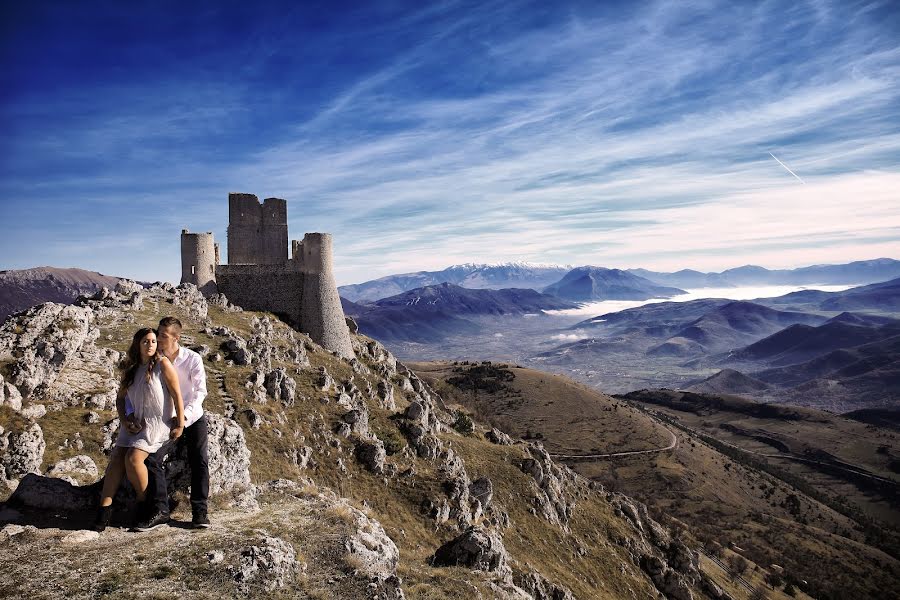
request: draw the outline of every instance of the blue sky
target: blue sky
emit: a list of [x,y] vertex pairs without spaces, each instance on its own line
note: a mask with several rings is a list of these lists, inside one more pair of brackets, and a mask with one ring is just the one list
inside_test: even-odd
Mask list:
[[[0,267],[73,266],[145,280],[179,280],[179,230],[213,231],[225,250],[228,191],[287,198],[291,237],[324,230],[335,235],[336,274],[341,285],[410,270],[441,268],[454,263],[520,260],[628,268],[718,270],[750,263],[776,268],[900,255],[900,5],[894,2],[820,2],[321,2],[5,2],[0,10],[0,209],[5,225],[0,244]],[[770,151],[800,176],[802,183],[771,158]]]

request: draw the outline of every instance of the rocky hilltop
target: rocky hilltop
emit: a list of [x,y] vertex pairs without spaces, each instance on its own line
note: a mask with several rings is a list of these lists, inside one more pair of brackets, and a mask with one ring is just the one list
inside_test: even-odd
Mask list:
[[[11,316],[0,328],[0,495],[5,501],[0,511],[0,596],[44,598],[130,596],[369,598],[674,598],[729,597],[701,568],[698,552],[649,516],[644,505],[589,481],[554,461],[539,443],[513,440],[498,430],[481,426],[443,399],[377,342],[353,332],[354,359],[341,359],[267,314],[242,311],[221,295],[207,300],[191,285],[156,284],[146,289],[132,282],[122,282],[68,306],[48,302]],[[207,371],[213,528],[199,532],[184,529],[185,457],[177,451],[168,462],[171,492],[183,501],[172,525],[139,535],[114,526],[101,534],[88,531],[99,489],[97,483],[119,428],[114,406],[118,362],[137,327],[155,324],[164,315],[176,315],[186,323],[183,342],[204,356]],[[125,483],[119,493],[113,525],[127,524],[132,495]]]

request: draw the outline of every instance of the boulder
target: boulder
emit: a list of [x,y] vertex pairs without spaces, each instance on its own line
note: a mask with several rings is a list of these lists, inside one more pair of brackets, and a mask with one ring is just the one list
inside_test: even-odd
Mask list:
[[251,545],[243,548],[240,552],[238,566],[231,569],[234,580],[242,589],[247,590],[251,587],[261,587],[269,593],[282,588],[293,581],[298,574],[305,570],[305,565],[297,561],[295,550],[290,544],[279,538],[267,535]]
[[284,368],[278,368],[266,374],[264,382],[264,386],[269,395],[276,399],[281,401],[284,405],[289,407],[294,405],[295,401],[296,387],[296,382],[289,376]]
[[371,441],[364,441],[357,444],[355,451],[357,459],[370,471],[377,474],[383,474],[386,456],[384,444],[380,439],[375,438]]
[[[231,495],[239,507],[257,508],[255,488],[252,484],[250,476],[250,454],[243,431],[238,423],[233,420],[211,412],[205,412],[208,425],[208,460],[210,476],[210,494],[226,493]],[[187,458],[186,440],[183,435],[167,458],[167,476],[170,493],[187,490],[190,485],[190,470]]]
[[43,461],[43,456],[46,446],[41,428],[37,423],[33,424],[23,431],[5,433],[6,442],[2,444],[6,447],[0,459],[0,466],[4,471],[5,479],[17,479],[29,473],[38,473]]
[[478,570],[497,573],[504,577],[510,577],[512,573],[509,564],[509,556],[499,535],[493,532],[476,527],[471,527],[459,536],[441,546],[435,553],[431,559],[431,565],[436,566],[463,566]]
[[96,479],[99,473],[96,465],[90,457],[85,455],[78,455],[73,457],[59,462],[53,465],[47,472],[48,477],[79,476],[92,479]]
[[513,444],[513,441],[510,436],[509,436],[500,430],[496,428],[492,428],[488,433],[487,431],[486,437],[489,441],[495,444],[502,445],[509,445]]

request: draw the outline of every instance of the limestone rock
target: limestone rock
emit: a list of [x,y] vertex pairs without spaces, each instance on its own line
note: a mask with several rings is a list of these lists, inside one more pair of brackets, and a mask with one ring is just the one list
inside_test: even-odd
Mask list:
[[495,444],[502,445],[509,445],[513,444],[513,441],[510,436],[509,436],[500,430],[496,428],[492,428],[488,433],[487,431],[486,437],[489,441]]
[[43,461],[43,456],[46,446],[41,427],[35,422],[29,427],[22,432],[9,432],[5,434],[5,450],[0,458],[0,464],[7,479],[17,479],[29,473],[38,473]]
[[60,477],[65,475],[72,476],[81,476],[92,479],[96,479],[99,473],[96,465],[90,457],[85,455],[78,455],[71,458],[58,462],[49,469],[47,473],[48,477]]
[[537,488],[534,499],[535,507],[542,516],[550,522],[566,528],[574,505],[574,498],[566,492],[566,483],[575,479],[574,474],[564,466],[557,465],[550,457],[541,444],[530,443],[526,449],[529,458],[524,459],[520,466],[522,470],[532,476]]
[[15,411],[20,411],[22,408],[22,396],[18,389],[10,383],[5,381],[4,377],[0,373],[0,406],[8,406]]
[[[208,450],[210,481],[210,494],[227,493],[234,497],[237,505],[252,508],[257,508],[255,488],[252,484],[250,476],[250,452],[247,446],[243,431],[235,421],[214,413],[206,412],[208,427]],[[187,459],[186,443],[183,435],[175,449],[167,458],[167,476],[170,493],[178,490],[185,491],[190,485],[190,471]]]
[[317,383],[319,390],[323,391],[327,391],[331,390],[335,383],[333,378],[329,375],[325,367],[319,367],[319,378]]
[[398,548],[384,530],[380,523],[341,499],[339,503],[352,519],[351,532],[344,544],[349,564],[353,565],[357,572],[383,581],[395,575],[400,557]]
[[353,318],[349,316],[345,316],[345,321],[347,325],[349,332],[354,335],[359,333],[359,328],[357,322]]
[[96,508],[99,500],[99,484],[78,487],[62,479],[37,475],[29,472],[21,481],[7,503],[13,506],[26,506],[39,509],[73,511],[89,511]]
[[276,399],[280,400],[284,405],[289,407],[294,405],[295,401],[296,387],[296,382],[289,376],[284,368],[278,368],[265,375],[264,386],[269,394]]
[[383,442],[379,438],[375,438],[371,441],[364,441],[359,443],[356,447],[355,453],[359,461],[370,471],[379,474],[384,472],[386,453]]
[[507,552],[499,535],[493,532],[473,526],[457,537],[441,546],[432,557],[431,562],[434,566],[463,566],[478,570],[497,573],[503,577],[510,577],[512,573]]
[[31,397],[39,389],[45,390],[56,380],[62,370],[84,345],[93,343],[99,336],[99,330],[93,325],[94,315],[90,308],[49,303],[44,303],[12,316],[0,328],[0,361],[12,361],[9,381],[19,387],[25,398]]
[[206,299],[195,284],[187,283],[183,283],[175,288],[174,293],[173,302],[176,306],[180,306],[188,309],[189,316],[192,320],[200,322],[204,321],[208,315],[208,304]]
[[369,429],[368,412],[363,405],[363,408],[354,409],[349,411],[342,416],[342,421],[350,426],[352,432],[363,438],[368,438],[372,436]]
[[469,492],[471,496],[479,501],[484,509],[488,508],[493,497],[493,486],[491,480],[486,477],[482,477],[472,482],[469,486]]
[[132,280],[122,279],[115,285],[115,293],[120,296],[129,297],[136,293],[142,293],[144,289],[140,284]]
[[388,381],[383,380],[378,382],[377,391],[377,397],[380,405],[384,408],[392,411],[396,410],[396,404],[394,394],[394,388]]
[[516,573],[513,580],[516,585],[527,593],[534,600],[576,600],[570,590],[564,586],[551,583],[539,573],[535,572],[527,573]]
[[248,588],[250,584],[257,585],[269,592],[282,588],[289,583],[293,581],[297,574],[305,570],[305,565],[297,561],[295,550],[290,544],[279,538],[267,535],[255,543],[241,550],[238,567],[232,569],[234,580],[243,588]]
[[667,597],[676,600],[693,600],[693,596],[690,587],[683,577],[666,565],[662,559],[652,555],[645,555],[640,559],[640,564],[642,568],[650,577],[657,589]]
[[248,350],[246,341],[238,335],[234,334],[223,343],[223,348],[227,353],[229,358],[237,365],[249,365],[253,363],[254,358],[252,353]]

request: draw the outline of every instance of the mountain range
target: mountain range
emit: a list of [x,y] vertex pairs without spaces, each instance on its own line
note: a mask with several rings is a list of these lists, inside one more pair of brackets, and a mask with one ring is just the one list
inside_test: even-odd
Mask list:
[[504,289],[498,290],[470,289],[446,282],[412,290],[367,304],[354,303],[344,300],[343,304],[345,313],[357,321],[360,331],[382,341],[402,340],[422,343],[437,341],[446,336],[478,332],[480,326],[466,318],[477,316],[519,316],[527,314],[539,314],[543,311],[575,308],[576,304],[530,289]]
[[29,269],[0,271],[0,323],[11,314],[43,302],[72,303],[78,296],[92,294],[104,286],[112,289],[122,279],[82,269],[72,268],[37,267]]
[[557,281],[570,270],[570,266],[549,265],[523,262],[513,262],[496,264],[479,264],[471,263],[451,266],[439,271],[423,271],[387,276],[358,284],[339,286],[338,291],[342,297],[355,302],[370,302],[402,293],[417,288],[446,283],[451,283],[462,287],[484,289],[527,288],[539,290]]
[[[686,289],[773,285],[840,285],[861,285],[900,277],[900,261],[887,258],[881,258],[834,265],[818,265],[794,269],[772,270],[760,266],[748,265],[718,272],[706,273],[688,269],[670,273],[637,268],[624,270],[629,274],[646,280],[658,286]],[[494,264],[477,264],[473,263],[451,266],[439,271],[422,271],[387,276],[357,284],[339,286],[339,292],[342,297],[355,302],[369,302],[401,293],[415,288],[447,282],[470,288],[498,289],[516,287],[530,288],[540,291],[561,281],[574,267],[521,262]],[[672,294],[664,294],[659,297],[667,297]],[[575,269],[590,269],[586,266]]]

